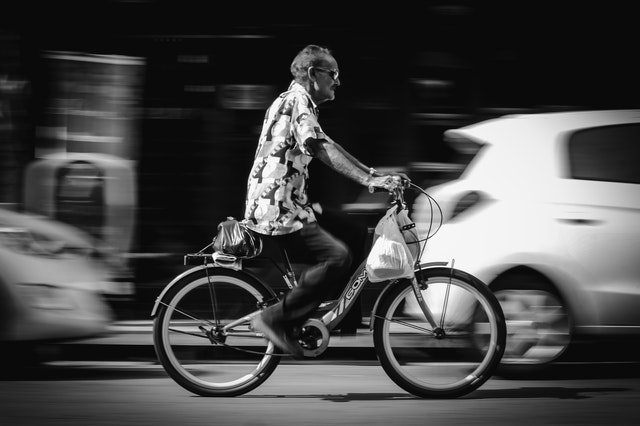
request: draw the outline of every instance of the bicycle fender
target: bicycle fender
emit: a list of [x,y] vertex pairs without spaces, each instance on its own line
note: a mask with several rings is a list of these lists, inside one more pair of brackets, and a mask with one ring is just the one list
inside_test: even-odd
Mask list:
[[[371,318],[369,326],[371,332],[372,331],[374,322],[373,319],[374,316],[377,311],[379,303],[391,289],[398,280],[393,280],[388,283],[380,293],[377,298],[372,310]],[[416,272],[426,269],[438,267],[442,267],[447,266],[448,262],[441,261],[443,262],[430,262],[421,264],[413,270]]]
[[[228,268],[221,267],[210,264],[196,266],[185,271],[174,278],[173,278],[171,282],[165,286],[160,294],[156,299],[150,315],[152,318],[156,316],[158,308],[168,293],[176,283],[193,273],[198,272],[206,268],[210,269],[212,274],[217,270],[223,270],[228,271]],[[260,280],[252,273],[243,270],[241,273],[251,277],[252,279],[261,283],[269,291],[275,296],[275,294],[271,288]]]
[[180,274],[174,278],[173,278],[171,282],[165,286],[160,294],[156,299],[150,315],[152,318],[156,315],[158,307],[159,307],[160,303],[171,288],[179,281],[190,274],[208,267],[213,268],[208,265],[200,265],[189,269]]

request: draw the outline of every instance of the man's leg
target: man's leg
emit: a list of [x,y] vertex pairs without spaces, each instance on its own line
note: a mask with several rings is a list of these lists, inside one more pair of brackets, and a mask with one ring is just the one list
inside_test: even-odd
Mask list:
[[326,298],[338,287],[346,285],[345,276],[351,264],[351,254],[349,249],[344,243],[316,224],[312,224],[305,227],[301,230],[282,239],[280,243],[286,247],[292,243],[291,239],[297,239],[296,243],[301,243],[315,259],[316,263],[304,270],[298,282],[298,286],[285,295],[282,301],[264,310],[259,321],[255,323],[257,329],[263,332],[283,350],[294,353],[297,348],[292,347],[292,340],[290,336],[293,328],[301,326]]
[[313,224],[305,227],[297,233],[305,247],[315,258],[316,263],[306,269],[302,273],[297,286],[284,296],[282,309],[283,321],[295,326],[299,326],[317,309],[321,302],[326,300],[336,288],[340,288],[346,284],[346,275],[351,264],[351,252],[345,244],[317,224]]
[[[343,279],[345,283],[351,276],[366,257],[369,234],[368,228],[366,223],[351,216],[339,210],[323,207],[322,211],[318,213],[319,220],[323,228],[342,241],[344,241],[351,250],[353,260],[351,266],[348,270]],[[343,334],[355,334],[358,327],[363,323],[362,304],[361,300],[362,293],[351,304],[350,310],[336,327]],[[343,287],[337,287],[330,296],[331,300],[339,298],[343,291]]]

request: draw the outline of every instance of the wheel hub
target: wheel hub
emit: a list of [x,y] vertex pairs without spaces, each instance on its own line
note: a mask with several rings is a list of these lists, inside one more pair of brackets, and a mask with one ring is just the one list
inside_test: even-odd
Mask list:
[[435,329],[434,328],[433,334],[434,332],[434,337],[439,340],[444,338],[446,337],[446,333],[444,329],[439,327]]
[[217,327],[207,329],[203,326],[199,326],[199,328],[206,336],[212,344],[217,345],[224,344],[226,340],[226,335],[223,334],[221,328]]

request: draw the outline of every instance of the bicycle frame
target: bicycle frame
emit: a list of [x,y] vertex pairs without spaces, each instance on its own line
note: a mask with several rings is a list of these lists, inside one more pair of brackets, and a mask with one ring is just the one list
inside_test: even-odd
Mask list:
[[[368,281],[364,260],[351,277],[339,298],[333,301],[323,302],[316,312],[326,311],[319,319],[329,331],[333,330],[348,313],[352,307],[353,303],[360,294]],[[189,269],[173,279],[163,290],[156,300],[151,313],[151,317],[155,317],[158,309],[163,302],[165,294],[179,281],[184,277],[198,270],[216,267],[211,263],[207,262],[211,258],[211,254],[198,253],[185,255],[185,263],[189,263],[187,259],[204,262],[199,266]],[[413,278],[413,286],[418,302],[432,326],[436,327],[436,322],[425,303],[420,298],[419,284]],[[224,330],[231,333],[234,327],[250,321],[254,315],[259,314],[260,309],[250,314],[224,326]],[[398,280],[391,280],[383,289],[378,296],[372,310],[372,314],[376,312],[379,302]],[[428,268],[446,266],[448,262],[433,262],[419,265],[414,269],[418,271]],[[370,330],[373,326],[373,321],[370,321]],[[286,269],[290,270],[291,266],[287,264]],[[282,279],[289,285],[285,277]],[[248,271],[243,271],[243,273],[251,274]],[[289,260],[285,258],[285,264]]]
[[[361,293],[367,281],[367,273],[365,267],[366,259],[359,266],[350,278],[341,295],[337,300],[322,303],[312,318],[317,318],[317,313],[329,309],[319,319],[329,331],[333,330],[337,325],[350,310],[353,302]],[[163,303],[164,296],[175,283],[188,274],[200,269],[214,266],[215,263],[211,254],[201,252],[184,255],[184,264],[199,264],[201,265],[184,272],[167,285],[157,299],[152,310],[151,317],[155,316],[159,305]],[[280,246],[283,256],[281,263],[285,268],[281,268],[272,258],[271,260],[282,274],[282,279],[289,289],[295,287],[297,283],[290,260],[285,249]],[[426,317],[432,326],[436,328],[437,322],[422,299],[420,289],[420,284],[413,278],[412,284],[418,303]],[[237,325],[250,321],[253,316],[257,315],[260,311],[258,310],[251,314],[225,326],[224,330],[229,332]],[[378,296],[372,310],[372,314],[376,312],[377,307],[380,301],[397,280],[391,280]],[[416,264],[415,271],[433,267],[446,266],[449,262],[433,262],[425,264]],[[394,197],[394,203],[399,207],[405,206],[402,191],[396,191]],[[373,321],[370,321],[370,330],[373,326]],[[251,274],[247,271],[243,270],[243,273]]]
[[[326,308],[325,304],[334,305],[329,311],[322,315],[321,321],[331,332],[336,326],[349,311],[353,305],[352,302],[357,298],[364,288],[367,281],[367,275],[365,267],[365,262],[363,262],[352,276],[340,297],[336,301],[328,302],[320,306],[319,310]],[[437,323],[426,305],[421,299],[421,296],[418,285],[414,277],[413,282],[414,292],[418,298],[418,302],[432,326],[436,327]],[[383,289],[377,298],[372,310],[372,315],[376,312],[379,302],[398,280],[391,280]],[[415,269],[417,271],[432,267],[437,267],[446,266],[448,262],[432,262],[420,265]],[[370,323],[370,330],[373,326],[373,320]]]

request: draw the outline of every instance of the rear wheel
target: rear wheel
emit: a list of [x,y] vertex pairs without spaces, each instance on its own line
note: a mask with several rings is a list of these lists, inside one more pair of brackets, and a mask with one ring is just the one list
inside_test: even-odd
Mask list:
[[[204,396],[234,396],[246,393],[263,383],[273,372],[281,359],[272,343],[250,329],[250,320],[247,316],[257,311],[263,302],[276,297],[272,290],[250,276],[241,272],[217,268],[197,270],[185,276],[175,284],[162,300],[154,324],[153,337],[157,356],[168,374],[180,385],[191,392]],[[228,326],[234,322],[233,328]]]
[[419,306],[410,280],[399,281],[381,300],[374,319],[374,343],[381,365],[393,381],[408,392],[424,398],[455,398],[475,390],[491,377],[498,365],[504,349],[506,333],[504,319],[497,299],[482,282],[461,271],[444,268],[433,268],[417,272],[416,277],[422,287],[421,294],[435,323],[429,321]]

